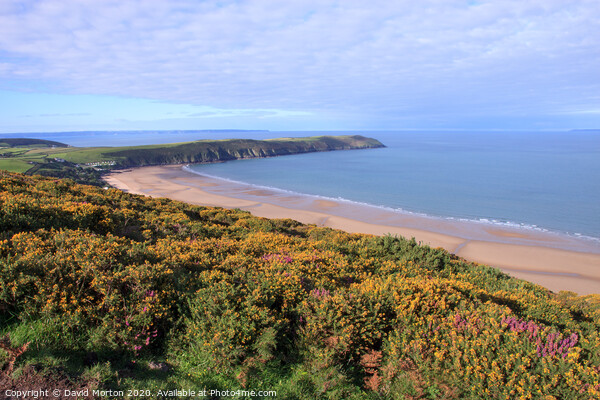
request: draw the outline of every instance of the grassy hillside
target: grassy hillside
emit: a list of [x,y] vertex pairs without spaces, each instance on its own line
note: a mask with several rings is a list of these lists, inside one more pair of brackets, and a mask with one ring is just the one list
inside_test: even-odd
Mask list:
[[600,397],[600,297],[577,297],[571,293],[554,294],[539,286],[507,276],[497,270],[467,262],[443,251],[400,238],[350,234],[286,220],[266,220],[242,211],[193,206],[165,199],[148,198],[59,180],[0,172],[0,350],[0,387],[23,389],[56,385],[77,389],[140,390],[157,399],[157,390],[273,390],[283,399],[519,399],[587,399]]
[[302,138],[291,138],[268,140],[234,139],[222,140],[204,140],[192,142],[115,148],[92,148],[55,154],[69,161],[81,163],[100,162],[113,162],[115,168],[133,167],[151,165],[193,163],[223,161],[245,158],[266,157],[312,152],[382,147],[384,146],[376,140],[356,135],[354,136],[325,136]]
[[61,148],[68,147],[66,144],[54,141],[40,139],[18,138],[0,138],[0,148],[5,147],[36,147],[40,148],[49,147],[57,147]]
[[14,172],[26,172],[37,164],[45,162],[45,156],[40,154],[40,152],[53,151],[68,147],[67,145],[59,142],[39,139],[15,138],[0,138],[0,170],[6,170]]
[[100,178],[102,171],[113,169],[154,165],[194,163],[224,161],[244,158],[267,157],[311,152],[385,147],[378,140],[355,135],[353,136],[327,136],[262,140],[235,139],[223,140],[203,140],[190,142],[141,146],[113,147],[98,147],[82,148],[72,147],[56,142],[34,139],[0,139],[0,170],[72,179],[76,182],[101,186],[106,185]]
[[30,169],[33,165],[28,162],[22,159],[0,158],[0,170],[5,170],[15,172],[25,172]]

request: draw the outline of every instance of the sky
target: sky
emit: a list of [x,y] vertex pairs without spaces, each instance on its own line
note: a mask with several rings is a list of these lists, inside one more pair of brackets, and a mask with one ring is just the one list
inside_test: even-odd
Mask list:
[[163,0],[0,0],[0,132],[29,132],[162,129],[375,130],[430,129],[510,129],[551,130],[600,128],[600,0],[498,0],[494,1],[422,0],[299,0],[293,1]]

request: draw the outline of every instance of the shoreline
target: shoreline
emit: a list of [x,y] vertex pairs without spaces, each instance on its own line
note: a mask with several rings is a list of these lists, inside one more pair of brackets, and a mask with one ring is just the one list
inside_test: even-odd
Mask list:
[[[181,169],[205,180],[213,180],[225,189],[213,189],[209,186],[203,189],[213,192],[222,193],[232,197],[278,205],[294,204],[293,209],[309,209],[372,224],[403,228],[462,237],[467,240],[500,241],[504,243],[527,244],[578,252],[600,254],[600,239],[583,235],[558,232],[538,227],[507,222],[505,223],[487,219],[479,220],[464,218],[433,216],[422,213],[402,210],[339,198],[316,195],[309,195],[288,190],[237,181],[201,173],[185,165]],[[459,249],[446,249],[453,252]]]
[[[137,168],[113,172],[103,179],[112,185],[127,192],[156,197],[165,197],[197,205],[236,208],[251,212],[255,216],[270,218],[290,218],[303,223],[343,230],[348,232],[378,235],[393,234],[415,239],[432,247],[441,247],[467,260],[499,268],[512,276],[542,285],[554,291],[567,290],[583,295],[600,292],[600,248],[551,233],[525,231],[510,227],[496,226],[456,220],[444,220],[412,214],[403,214],[365,205],[353,204],[324,198],[286,193],[204,176],[185,170],[182,165],[168,165]],[[566,249],[574,246],[578,250]]]

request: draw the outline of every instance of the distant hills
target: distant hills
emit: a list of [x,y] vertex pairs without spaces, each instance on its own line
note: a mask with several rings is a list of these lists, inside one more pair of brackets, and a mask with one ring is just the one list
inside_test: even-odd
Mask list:
[[157,165],[214,162],[251,158],[269,157],[314,152],[375,148],[386,147],[376,139],[355,135],[345,136],[321,136],[298,138],[285,138],[261,140],[243,139],[209,140],[153,145],[116,147],[72,147],[62,143],[47,140],[18,138],[14,139],[0,139],[0,169],[16,172],[23,172],[29,175],[36,174],[57,177],[68,177],[79,183],[85,183],[98,185],[102,184],[100,177],[101,171],[124,168]]
[[194,163],[225,161],[238,159],[268,157],[314,152],[385,147],[378,140],[356,135],[354,136],[324,136],[301,138],[292,138],[261,140],[242,139],[197,141],[177,144],[150,146],[139,146],[102,151],[102,157],[115,162],[116,167],[130,167],[150,165]]
[[12,147],[31,146],[44,147],[70,147],[66,144],[49,140],[38,139],[20,138],[2,138],[0,141],[0,147]]

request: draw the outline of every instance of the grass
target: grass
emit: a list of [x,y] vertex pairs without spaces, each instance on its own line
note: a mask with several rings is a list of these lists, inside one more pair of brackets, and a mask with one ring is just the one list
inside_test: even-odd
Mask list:
[[27,149],[26,149],[18,147],[3,147],[5,148],[0,147],[0,154],[3,154],[10,153],[14,155],[18,155],[23,154],[29,150]]
[[17,172],[21,173],[25,172],[33,166],[24,159],[16,159],[10,158],[8,159],[0,159],[0,169],[12,172]]
[[108,147],[94,147],[90,148],[73,148],[66,151],[58,152],[51,155],[55,158],[61,158],[71,162],[81,164],[99,162],[107,161],[111,161],[115,159],[115,157],[105,156],[104,153],[111,150],[114,150],[114,148]]

